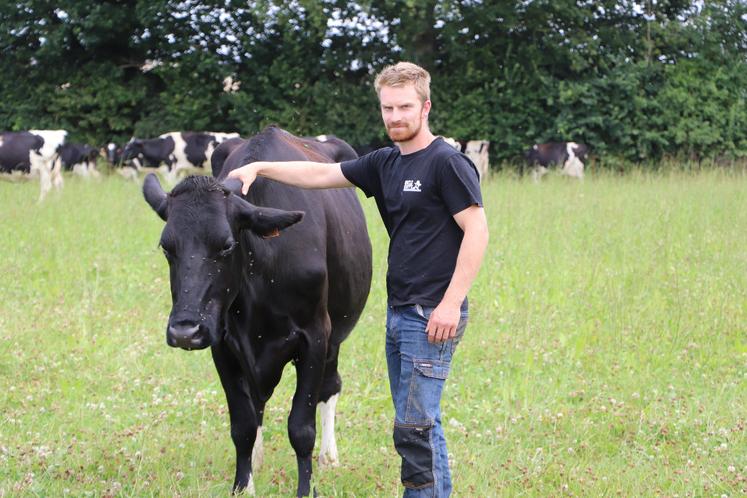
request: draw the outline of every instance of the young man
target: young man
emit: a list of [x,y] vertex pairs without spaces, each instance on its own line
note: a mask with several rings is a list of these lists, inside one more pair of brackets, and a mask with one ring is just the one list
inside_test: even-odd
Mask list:
[[395,409],[394,444],[402,459],[401,474],[405,497],[447,497],[452,490],[445,437],[441,426],[440,399],[454,351],[464,332],[467,321],[467,293],[480,267],[488,241],[488,233],[476,168],[468,159],[429,131],[428,114],[431,108],[429,73],[413,63],[401,62],[383,70],[375,80],[383,120],[389,136],[398,146],[377,150],[358,159],[335,164],[297,161],[285,162],[254,162],[233,171],[228,175],[241,179],[245,194],[257,175],[304,188],[360,187],[368,197],[374,197],[390,238],[387,279],[388,307],[386,330],[386,352],[390,386]]

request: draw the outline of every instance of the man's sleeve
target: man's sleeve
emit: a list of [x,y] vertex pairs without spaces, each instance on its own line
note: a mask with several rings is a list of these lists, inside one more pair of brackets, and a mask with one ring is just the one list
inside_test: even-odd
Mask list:
[[362,190],[366,196],[370,198],[375,195],[378,189],[377,186],[379,184],[377,174],[375,163],[376,155],[378,151],[374,151],[356,159],[341,162],[341,170],[346,179]]
[[477,170],[471,160],[462,154],[454,154],[447,159],[443,168],[441,168],[440,183],[440,191],[449,212],[453,215],[458,213],[470,206],[475,205],[482,207],[483,205]]

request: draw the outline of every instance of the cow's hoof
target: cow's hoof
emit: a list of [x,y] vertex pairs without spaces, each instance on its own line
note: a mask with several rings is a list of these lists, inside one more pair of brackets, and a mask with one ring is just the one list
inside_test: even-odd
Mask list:
[[340,464],[337,455],[326,453],[324,454],[320,454],[318,460],[319,465],[324,468],[329,468],[338,467]]
[[255,496],[255,488],[253,480],[253,475],[250,475],[248,482],[244,483],[240,482],[235,482],[232,491],[232,495],[249,496]]

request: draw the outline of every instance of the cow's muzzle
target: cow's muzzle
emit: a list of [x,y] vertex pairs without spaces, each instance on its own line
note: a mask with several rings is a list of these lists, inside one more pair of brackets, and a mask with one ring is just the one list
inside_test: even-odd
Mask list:
[[192,322],[180,322],[178,323],[170,323],[167,332],[167,344],[172,347],[178,347],[187,350],[204,349],[210,345],[209,333],[199,324]]

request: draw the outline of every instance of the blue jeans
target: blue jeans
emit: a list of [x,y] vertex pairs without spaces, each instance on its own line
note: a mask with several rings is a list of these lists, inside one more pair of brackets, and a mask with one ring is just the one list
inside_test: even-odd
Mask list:
[[395,410],[395,417],[393,435],[395,447],[402,459],[401,479],[405,489],[404,498],[438,497],[449,497],[452,488],[446,443],[441,422],[440,404],[443,387],[448,375],[453,354],[464,333],[468,318],[466,299],[455,338],[441,343],[428,343],[426,328],[429,316],[435,308],[412,305],[389,307],[387,315],[386,352],[390,387]]

